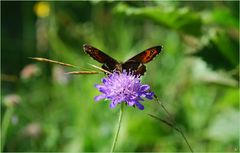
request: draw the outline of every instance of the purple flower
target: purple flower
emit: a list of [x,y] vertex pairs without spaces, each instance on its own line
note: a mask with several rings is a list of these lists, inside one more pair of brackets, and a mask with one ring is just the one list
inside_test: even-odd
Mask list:
[[139,102],[144,100],[141,98],[153,99],[154,93],[149,91],[150,90],[150,86],[145,84],[146,85],[142,85],[140,81],[140,77],[139,77],[125,71],[121,73],[115,72],[111,74],[105,78],[101,79],[103,84],[99,84],[95,85],[95,86],[102,94],[95,97],[95,101],[98,101],[102,99],[106,99],[111,100],[110,108],[114,108],[117,104],[119,104],[123,102],[127,103],[130,106],[137,106],[140,110],[144,110],[144,106]]

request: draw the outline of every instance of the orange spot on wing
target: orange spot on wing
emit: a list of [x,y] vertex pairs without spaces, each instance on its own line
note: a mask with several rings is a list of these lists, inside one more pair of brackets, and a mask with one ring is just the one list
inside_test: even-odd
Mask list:
[[147,50],[146,53],[143,58],[143,62],[145,63],[151,61],[155,55],[156,56],[158,54],[157,50],[153,49],[151,50]]

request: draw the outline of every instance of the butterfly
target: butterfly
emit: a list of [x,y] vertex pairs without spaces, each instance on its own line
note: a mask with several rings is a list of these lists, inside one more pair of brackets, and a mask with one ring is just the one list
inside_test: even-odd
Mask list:
[[100,50],[90,45],[86,44],[83,45],[83,50],[88,54],[95,60],[103,64],[102,67],[105,70],[111,72],[115,71],[114,70],[122,72],[124,70],[128,71],[126,72],[130,72],[130,71],[135,75],[144,75],[144,74],[146,71],[146,67],[147,66],[143,65],[149,62],[162,51],[162,46],[157,46],[149,48],[136,55],[125,62],[123,63],[118,62],[118,61],[106,54]]

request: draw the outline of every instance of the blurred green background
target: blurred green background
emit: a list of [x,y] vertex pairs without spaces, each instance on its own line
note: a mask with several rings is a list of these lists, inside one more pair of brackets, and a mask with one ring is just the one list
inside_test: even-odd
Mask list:
[[[1,2],[1,116],[1,135],[2,151],[10,152],[25,151],[85,152],[106,151],[110,150],[120,107],[109,109],[109,102],[103,101],[95,104],[93,96],[100,95],[94,85],[100,82],[105,74],[89,75],[65,75],[64,72],[79,70],[94,70],[88,63],[102,66],[83,52],[82,45],[86,43],[96,47],[120,61],[124,61],[134,55],[146,49],[156,45],[163,45],[163,50],[151,63],[147,64],[147,73],[142,77],[142,82],[149,84],[176,121],[177,126],[181,127],[195,152],[214,151],[239,152],[239,91],[238,87],[239,79],[239,1],[182,2],[176,1],[115,2],[111,1],[53,2],[6,2]],[[148,151],[161,152],[190,151],[179,133],[164,124],[149,117],[147,113],[154,114],[166,120],[167,116],[158,104],[153,101],[144,101],[145,110],[141,111],[132,107],[127,107],[125,110],[116,151]],[[33,61],[27,57],[43,57],[77,65],[81,69],[73,69],[47,63]]]

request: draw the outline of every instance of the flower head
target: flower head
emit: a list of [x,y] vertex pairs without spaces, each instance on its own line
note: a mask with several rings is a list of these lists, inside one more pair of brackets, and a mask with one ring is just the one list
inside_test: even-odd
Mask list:
[[142,85],[139,77],[125,71],[121,72],[123,73],[115,72],[114,72],[105,78],[101,79],[103,84],[97,84],[96,87],[102,94],[95,97],[95,101],[98,101],[102,99],[106,99],[111,100],[110,108],[114,108],[117,104],[124,102],[128,105],[131,106],[137,106],[140,110],[144,110],[144,106],[139,102],[144,100],[141,98],[153,99],[154,93],[149,91],[150,90],[150,86],[146,84]]

